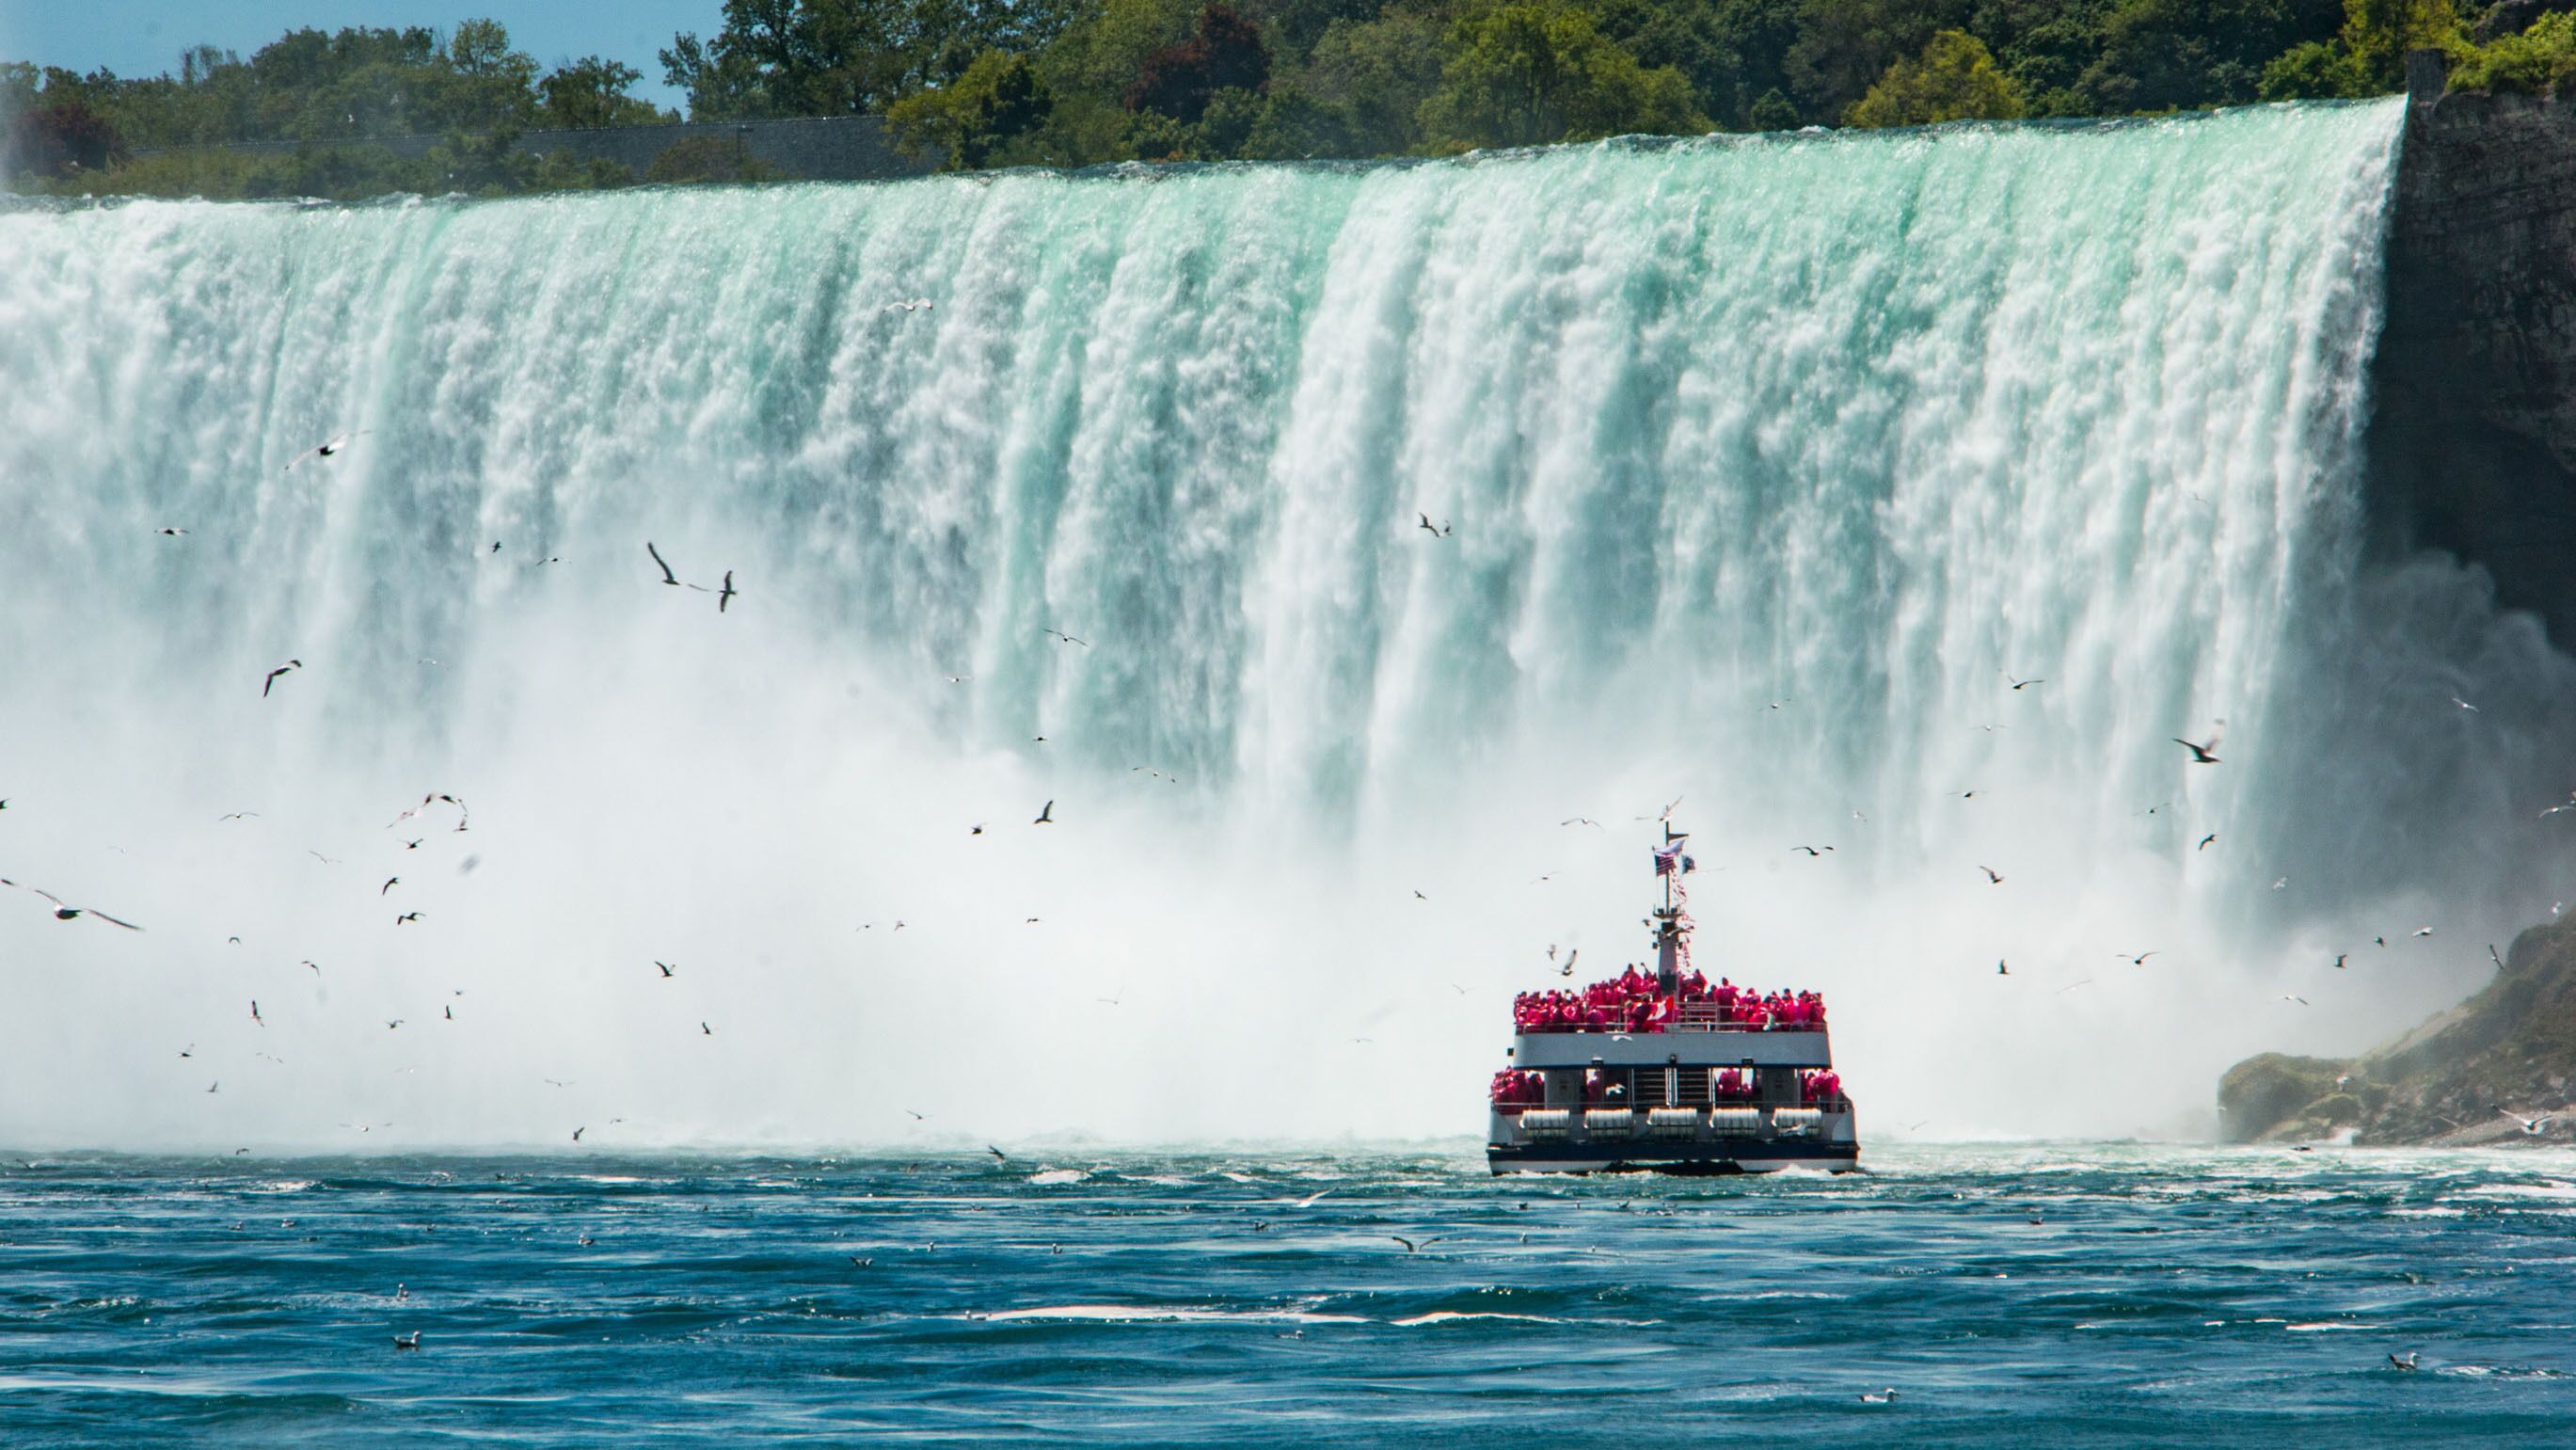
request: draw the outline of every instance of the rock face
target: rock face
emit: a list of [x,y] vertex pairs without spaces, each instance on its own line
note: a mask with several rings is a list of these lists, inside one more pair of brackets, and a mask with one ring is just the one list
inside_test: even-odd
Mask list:
[[2576,640],[2576,572],[2564,566],[2576,544],[2576,97],[2444,93],[2440,58],[2428,51],[2409,58],[2410,99],[2386,261],[2387,311],[2373,366],[2374,409],[2367,439],[2372,548],[2385,558],[2428,546],[2486,566],[2503,604],[2539,613],[2561,648]]
[[2552,1123],[2543,1134],[2527,1134],[2515,1117],[2567,1116],[2571,1109],[2570,1081],[2576,1077],[2576,919],[2531,929],[2516,939],[2503,971],[2478,994],[2370,1054],[2343,1060],[2266,1054],[2238,1063],[2221,1078],[2219,1103],[2224,1133],[2233,1142],[2340,1139],[2367,1144],[2521,1142],[2562,1144],[2576,1137],[2576,1119]]

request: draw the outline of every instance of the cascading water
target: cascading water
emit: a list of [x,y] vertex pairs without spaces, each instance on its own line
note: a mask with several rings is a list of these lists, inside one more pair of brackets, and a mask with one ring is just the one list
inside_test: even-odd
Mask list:
[[[5,874],[144,922],[140,937],[0,899],[0,1138],[121,1145],[612,1141],[849,1142],[1074,1132],[1156,1139],[1474,1133],[1513,991],[1641,957],[1651,819],[1675,796],[1696,840],[1702,966],[1829,992],[1847,1077],[1880,1132],[2109,1132],[2184,1121],[2233,1055],[2271,1045],[2350,1050],[2473,983],[2489,938],[2546,909],[2558,855],[2534,817],[2575,734],[2567,662],[2447,560],[2363,563],[2359,444],[2400,109],[2395,102],[2100,126],[1590,146],[1425,165],[1266,167],[318,207],[146,203],[0,213],[0,772]],[[695,586],[737,580],[737,600],[662,585],[647,539]],[[385,824],[430,791],[464,797],[472,829],[444,810]],[[2217,766],[2178,748],[2225,719]]]

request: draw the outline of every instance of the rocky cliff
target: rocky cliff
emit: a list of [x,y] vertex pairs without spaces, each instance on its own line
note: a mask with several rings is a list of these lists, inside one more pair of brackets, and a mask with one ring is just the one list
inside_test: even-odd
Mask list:
[[2219,1100],[2223,1132],[2235,1142],[2346,1139],[2361,1144],[2564,1142],[2576,1137],[2576,1121],[2552,1122],[2537,1134],[2525,1131],[2524,1120],[2569,1114],[2576,1066],[2576,918],[2525,931],[2505,956],[2503,971],[2476,995],[2381,1048],[2351,1060],[2265,1054],[2239,1063],[2220,1081]]
[[2576,640],[2576,553],[2576,96],[2446,93],[2438,53],[2409,57],[2409,106],[2387,262],[2387,314],[2373,369],[2374,411],[2368,445],[2374,547],[2392,557],[2423,546],[2446,550],[2488,568],[2503,603],[2539,613],[2562,649]]

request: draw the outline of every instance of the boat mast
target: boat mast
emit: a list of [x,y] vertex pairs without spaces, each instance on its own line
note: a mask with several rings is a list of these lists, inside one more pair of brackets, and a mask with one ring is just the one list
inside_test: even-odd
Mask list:
[[1687,840],[1687,833],[1675,833],[1667,823],[1664,828],[1666,849],[1670,860],[1661,861],[1664,892],[1663,906],[1654,914],[1658,923],[1657,942],[1657,990],[1660,995],[1670,995],[1678,991],[1678,950],[1680,930],[1674,899],[1674,885],[1683,868],[1682,859],[1677,842]]

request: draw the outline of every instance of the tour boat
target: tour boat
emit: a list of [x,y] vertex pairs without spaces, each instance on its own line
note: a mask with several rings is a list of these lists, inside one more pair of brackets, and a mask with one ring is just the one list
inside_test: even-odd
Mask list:
[[1664,905],[1652,915],[1657,959],[1651,973],[1634,966],[1611,981],[1524,994],[1516,1003],[1511,1065],[1494,1076],[1487,1157],[1493,1173],[1650,1171],[1691,1175],[1767,1172],[1798,1166],[1845,1173],[1859,1166],[1855,1110],[1833,1071],[1822,1000],[1813,993],[1763,993],[1708,978],[1690,965],[1691,923],[1682,879],[1691,869],[1686,836],[1669,830],[1654,865],[1664,884]]

